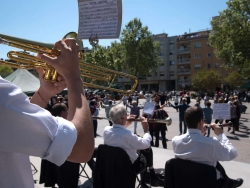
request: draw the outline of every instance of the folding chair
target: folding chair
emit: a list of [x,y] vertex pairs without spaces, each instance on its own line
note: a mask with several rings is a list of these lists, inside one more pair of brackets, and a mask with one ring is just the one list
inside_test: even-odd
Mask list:
[[[79,176],[86,178],[93,184],[93,181],[92,180],[87,173],[85,169],[87,163],[84,163],[84,165],[80,164],[81,172],[80,170]],[[83,172],[85,175],[82,175]]]

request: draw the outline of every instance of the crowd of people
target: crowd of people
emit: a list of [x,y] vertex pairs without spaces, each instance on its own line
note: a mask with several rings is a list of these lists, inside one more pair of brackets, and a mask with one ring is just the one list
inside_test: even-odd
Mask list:
[[[163,147],[167,148],[165,133],[167,128],[164,123],[154,122],[149,122],[150,119],[164,119],[169,116],[164,107],[169,106],[175,108],[179,113],[180,127],[179,125],[180,135],[173,138],[172,144],[175,157],[209,165],[215,167],[217,171],[218,187],[240,187],[244,181],[240,178],[235,180],[228,177],[224,169],[218,161],[231,161],[238,155],[237,151],[218,124],[212,123],[206,124],[204,120],[204,113],[200,105],[201,100],[199,98],[195,106],[190,106],[191,102],[189,92],[181,92],[180,96],[154,92],[146,92],[144,96],[147,102],[154,102],[155,108],[151,114],[140,114],[140,110],[144,107],[139,105],[139,96],[137,92],[129,96],[123,96],[119,102],[110,98],[108,94],[100,97],[91,92],[85,91],[82,85],[82,80],[80,74],[78,56],[79,49],[74,39],[67,39],[55,43],[55,48],[60,48],[60,55],[52,58],[40,53],[38,57],[55,68],[59,74],[55,83],[43,81],[44,70],[39,69],[40,87],[30,100],[18,87],[0,77],[1,102],[0,145],[0,182],[2,188],[15,187],[35,187],[30,166],[29,156],[38,156],[46,163],[52,163],[60,167],[55,169],[56,181],[52,182],[52,187],[57,183],[61,187],[76,187],[76,180],[69,185],[58,177],[62,177],[65,181],[70,178],[64,178],[69,173],[71,168],[79,172],[79,164],[92,162],[94,165],[93,157],[95,153],[94,139],[97,135],[98,124],[96,118],[100,109],[104,107],[109,124],[103,131],[104,144],[121,148],[126,151],[136,172],[141,172],[141,168],[149,169],[152,186],[163,186],[165,181],[155,174],[153,162],[153,151],[151,146],[159,147],[159,134],[161,133]],[[232,107],[233,132],[238,130],[238,117],[240,98],[236,94],[228,97],[228,102]],[[134,124],[134,133],[127,129],[134,119],[140,119],[144,135],[137,135],[137,124]],[[211,108],[210,97],[206,95],[203,99],[205,108]],[[217,137],[204,136],[207,131],[207,127],[211,127]],[[61,92],[67,86],[69,95],[54,95]],[[205,113],[207,123],[211,120],[209,111]],[[218,103],[225,102],[225,98],[219,95]],[[142,175],[142,187],[148,187],[144,180]],[[169,101],[173,97],[175,106]],[[184,122],[184,130],[181,129]],[[44,182],[41,176],[41,183]],[[128,108],[130,115],[128,116]],[[155,143],[153,137],[155,135]]]

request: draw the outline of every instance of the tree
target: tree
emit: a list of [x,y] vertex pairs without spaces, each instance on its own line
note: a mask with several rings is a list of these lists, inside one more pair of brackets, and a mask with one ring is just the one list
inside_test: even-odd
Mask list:
[[224,81],[228,84],[229,84],[231,89],[235,89],[237,86],[241,86],[244,82],[244,81],[241,74],[237,71],[235,71],[231,73],[225,78],[224,77]]
[[250,8],[249,3],[250,5],[250,0],[229,0],[227,3],[228,7],[224,11],[220,12],[219,16],[215,18],[211,21],[212,28],[212,32],[210,34],[209,38],[209,42],[215,49],[215,53],[218,58],[223,60],[225,67],[237,66],[242,75],[249,78],[250,68],[250,24]]
[[7,76],[13,72],[13,71],[10,67],[6,66],[0,65],[0,74],[2,78],[3,76],[3,78]]
[[121,45],[124,51],[124,54],[121,60],[121,67],[129,73],[138,77],[140,75],[147,75],[151,71],[156,69],[161,61],[159,57],[160,46],[158,42],[155,42],[152,35],[147,26],[143,26],[141,20],[136,18],[127,24],[122,32],[120,40],[121,40]]
[[217,86],[220,86],[221,80],[221,74],[219,72],[211,70],[200,70],[191,76],[191,85],[194,89],[198,90],[207,91],[214,91]]

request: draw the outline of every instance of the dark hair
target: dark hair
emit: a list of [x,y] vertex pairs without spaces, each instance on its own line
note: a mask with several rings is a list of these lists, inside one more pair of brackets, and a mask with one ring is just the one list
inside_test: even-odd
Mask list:
[[158,104],[156,104],[155,109],[160,109],[160,105]]
[[211,106],[211,102],[207,101],[206,104],[206,106],[210,107]]
[[67,111],[67,106],[63,103],[57,103],[52,107],[51,112],[51,114],[54,116],[61,116],[61,114],[63,111]]
[[198,125],[198,122],[204,118],[203,110],[201,108],[193,106],[194,107],[189,107],[185,112],[184,118],[188,128],[194,128],[196,129]]
[[95,104],[95,101],[90,101],[89,105],[92,106],[96,105]]

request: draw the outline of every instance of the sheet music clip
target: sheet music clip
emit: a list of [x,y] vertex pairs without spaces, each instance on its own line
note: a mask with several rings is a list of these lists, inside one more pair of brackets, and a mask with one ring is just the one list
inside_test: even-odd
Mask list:
[[94,49],[99,42],[99,40],[96,33],[95,37],[94,38],[92,33],[89,39],[89,42],[92,46]]

